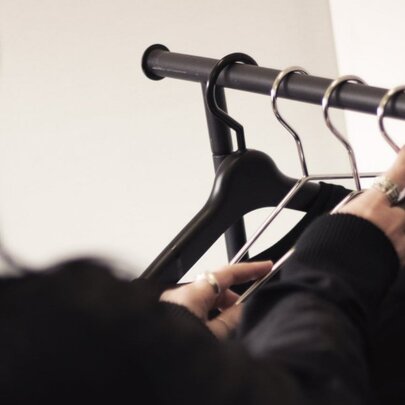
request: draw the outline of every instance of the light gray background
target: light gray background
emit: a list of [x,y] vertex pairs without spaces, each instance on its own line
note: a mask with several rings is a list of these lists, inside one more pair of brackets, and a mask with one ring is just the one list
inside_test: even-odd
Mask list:
[[[10,250],[29,265],[39,266],[77,254],[95,254],[122,260],[129,264],[133,276],[140,273],[201,207],[209,195],[214,174],[200,87],[199,84],[170,79],[154,82],[143,76],[140,63],[143,51],[151,44],[162,43],[175,52],[218,58],[232,52],[247,52],[263,66],[279,69],[299,64],[314,75],[333,78],[342,73],[363,74],[374,85],[379,73],[369,70],[376,60],[385,67],[378,84],[386,87],[401,82],[404,61],[390,58],[399,54],[398,48],[378,37],[370,45],[367,34],[380,32],[376,17],[381,10],[399,15],[405,8],[400,1],[267,0],[205,1],[168,0],[0,0],[0,209],[1,233]],[[300,176],[295,144],[273,117],[269,97],[227,90],[229,112],[244,125],[248,147],[263,150],[273,158],[283,172],[291,176]],[[326,129],[320,107],[282,100],[279,106],[303,138],[311,173],[349,171],[348,160],[341,147]],[[257,251],[276,240],[301,216],[297,212],[284,213],[252,250]],[[194,271],[222,265],[227,261],[222,238],[195,267]],[[262,210],[247,217],[248,234],[252,232],[270,211]],[[335,124],[345,130],[343,113],[333,113]],[[361,158],[364,170],[367,159]]]

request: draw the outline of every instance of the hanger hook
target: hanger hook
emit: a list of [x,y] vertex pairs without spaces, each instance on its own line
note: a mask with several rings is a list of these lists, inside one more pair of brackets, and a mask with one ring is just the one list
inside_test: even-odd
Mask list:
[[275,115],[277,119],[283,126],[293,137],[295,141],[298,151],[301,167],[304,176],[308,176],[308,171],[304,152],[301,140],[299,136],[296,132],[282,117],[279,112],[277,105],[277,100],[279,89],[283,80],[293,73],[308,75],[308,73],[302,68],[298,66],[293,66],[283,70],[279,72],[273,83],[270,94],[272,104],[272,108]]
[[366,84],[362,79],[356,76],[352,75],[347,75],[333,80],[326,90],[322,99],[322,108],[325,121],[327,126],[331,131],[345,147],[348,153],[349,157],[356,188],[359,192],[361,188],[360,180],[355,157],[353,149],[350,144],[345,138],[333,125],[329,117],[328,111],[330,106],[330,100],[332,95],[337,88],[343,84],[347,82],[357,83],[362,84]]
[[247,54],[241,53],[234,53],[227,55],[217,62],[213,68],[206,83],[206,93],[205,93],[207,105],[211,113],[236,132],[237,143],[239,152],[246,150],[243,126],[231,117],[219,107],[215,97],[215,89],[217,80],[220,74],[225,68],[234,63],[240,62],[257,66],[257,62]]
[[399,94],[405,91],[405,86],[401,85],[388,90],[382,98],[378,106],[377,111],[378,124],[382,135],[395,152],[398,153],[401,149],[392,139],[388,134],[385,129],[383,121],[386,112],[386,108],[390,100]]

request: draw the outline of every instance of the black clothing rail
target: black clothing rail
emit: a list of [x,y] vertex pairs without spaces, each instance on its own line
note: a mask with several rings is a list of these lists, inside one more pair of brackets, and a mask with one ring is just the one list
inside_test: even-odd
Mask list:
[[[210,72],[217,61],[216,59],[188,55],[171,52],[162,45],[154,45],[145,51],[142,63],[145,74],[154,81],[167,77],[197,82],[206,82]],[[280,70],[278,70],[257,66],[241,64],[236,64],[226,69],[218,78],[218,85],[228,88],[251,92],[260,94],[269,95],[272,84]],[[337,108],[367,113],[375,114],[379,103],[387,89],[352,83],[346,83],[332,95],[330,105]],[[332,79],[308,75],[293,74],[283,82],[279,91],[279,97],[320,105],[325,91]],[[386,115],[397,118],[405,119],[405,94],[400,94],[387,105]]]
[[[145,50],[142,60],[142,68],[146,76],[153,80],[160,80],[166,77],[196,82],[200,83],[204,93],[206,83],[211,72],[218,60],[214,59],[171,52],[163,45],[155,44]],[[216,98],[218,106],[226,112],[226,104],[224,88],[227,88],[268,95],[279,70],[252,65],[238,63],[228,67],[221,73],[216,82]],[[335,91],[330,99],[330,106],[359,112],[375,114],[380,101],[387,89],[352,83],[345,83]],[[309,103],[321,105],[323,96],[332,79],[308,75],[292,74],[281,84],[278,93],[278,97]],[[231,135],[229,128],[215,117],[205,105],[209,135],[215,171],[220,164],[233,151]],[[243,218],[228,229],[225,235],[228,257],[230,261],[246,242],[246,234]],[[386,116],[405,119],[405,94],[400,94],[389,101],[386,110]]]

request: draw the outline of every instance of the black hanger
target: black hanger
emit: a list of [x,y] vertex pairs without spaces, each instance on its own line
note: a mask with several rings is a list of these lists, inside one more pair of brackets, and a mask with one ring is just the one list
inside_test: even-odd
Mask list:
[[[220,73],[228,66],[233,63],[240,62],[251,64],[257,64],[250,56],[240,53],[234,53],[224,57],[214,67],[206,84],[205,96],[208,108],[216,117],[235,130],[238,148],[224,159],[217,170],[211,194],[203,207],[148,267],[140,277],[158,280],[165,283],[174,283],[181,279],[187,272],[228,228],[246,214],[256,209],[277,205],[298,180],[285,176],[270,157],[261,151],[246,149],[243,126],[236,121],[219,108],[215,99],[215,83]],[[297,210],[307,211],[318,192],[320,186],[316,183],[308,183],[296,196],[287,207]]]

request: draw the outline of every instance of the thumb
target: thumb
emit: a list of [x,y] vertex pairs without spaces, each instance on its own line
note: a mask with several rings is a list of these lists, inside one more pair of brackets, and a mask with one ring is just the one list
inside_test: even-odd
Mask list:
[[206,323],[207,326],[217,338],[221,339],[225,339],[231,335],[235,330],[241,319],[242,309],[243,305],[233,305],[222,312],[216,317]]

